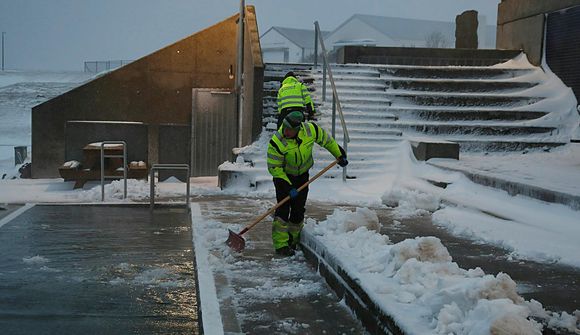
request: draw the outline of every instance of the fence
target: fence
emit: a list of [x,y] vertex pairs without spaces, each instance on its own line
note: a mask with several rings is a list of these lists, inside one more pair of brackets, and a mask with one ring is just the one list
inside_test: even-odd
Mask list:
[[132,60],[111,60],[109,61],[90,61],[84,62],[84,72],[89,73],[99,73],[105,71],[107,71],[121,67],[132,62]]

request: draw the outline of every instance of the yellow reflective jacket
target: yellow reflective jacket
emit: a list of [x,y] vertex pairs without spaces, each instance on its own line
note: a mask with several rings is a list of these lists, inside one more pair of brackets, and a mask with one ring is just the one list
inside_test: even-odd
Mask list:
[[299,81],[294,77],[288,77],[283,81],[281,86],[278,92],[277,98],[278,110],[279,114],[284,108],[293,107],[305,107],[306,105],[310,105],[313,112],[314,110],[314,105],[313,103],[307,87]]
[[315,142],[326,149],[336,158],[341,157],[341,150],[335,140],[323,129],[314,123],[308,122],[303,122],[297,135],[295,138],[285,138],[282,133],[283,126],[273,135],[269,143],[267,154],[267,164],[269,173],[275,178],[281,178],[292,184],[287,175],[300,175],[308,171],[314,163],[312,153]]

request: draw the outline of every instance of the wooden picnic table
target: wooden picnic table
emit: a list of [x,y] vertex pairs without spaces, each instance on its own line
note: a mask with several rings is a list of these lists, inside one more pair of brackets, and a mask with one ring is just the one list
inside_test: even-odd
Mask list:
[[[83,149],[83,161],[79,162],[71,161],[64,164],[59,168],[59,172],[62,178],[66,181],[75,181],[74,189],[82,188],[88,180],[101,180],[101,143],[97,142],[86,145]],[[114,176],[123,179],[123,146],[120,144],[105,144],[104,151],[104,155],[115,155],[121,157],[105,157],[104,162],[104,172],[105,176]],[[127,168],[127,178],[132,179],[147,179],[147,165],[143,162],[130,162]]]

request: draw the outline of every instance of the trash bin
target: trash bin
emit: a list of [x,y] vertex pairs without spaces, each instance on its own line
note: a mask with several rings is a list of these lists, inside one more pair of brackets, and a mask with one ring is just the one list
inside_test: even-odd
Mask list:
[[14,147],[15,161],[15,165],[19,165],[24,163],[27,157],[27,146],[16,146]]

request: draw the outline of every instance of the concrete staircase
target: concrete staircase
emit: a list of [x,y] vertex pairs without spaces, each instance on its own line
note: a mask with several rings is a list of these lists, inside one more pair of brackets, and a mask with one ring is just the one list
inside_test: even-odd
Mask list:
[[[347,65],[333,65],[332,70],[351,141],[348,145],[349,161],[347,178],[364,178],[387,172],[391,169],[397,153],[395,149],[403,138],[428,138],[459,142],[462,151],[491,151],[520,150],[537,147],[546,149],[565,144],[558,127],[542,122],[541,118],[554,111],[542,109],[545,90],[539,89],[547,77],[539,67],[488,67],[466,66],[460,67],[392,65]],[[322,98],[322,69],[303,64],[267,64],[265,70],[263,102],[264,106],[263,118],[265,129],[261,141],[238,152],[249,167],[245,173],[250,173],[250,184],[257,187],[263,180],[272,183],[266,169],[265,154],[267,142],[275,130],[277,115],[276,94],[284,74],[292,70],[310,87],[319,115],[317,123],[327,130],[331,130],[332,89],[327,81],[326,102]],[[333,158],[323,148],[315,151],[315,165],[312,171],[318,171],[331,162]],[[343,146],[342,127],[337,119],[335,139]],[[326,174],[327,179],[342,177],[342,169],[336,168]]]

